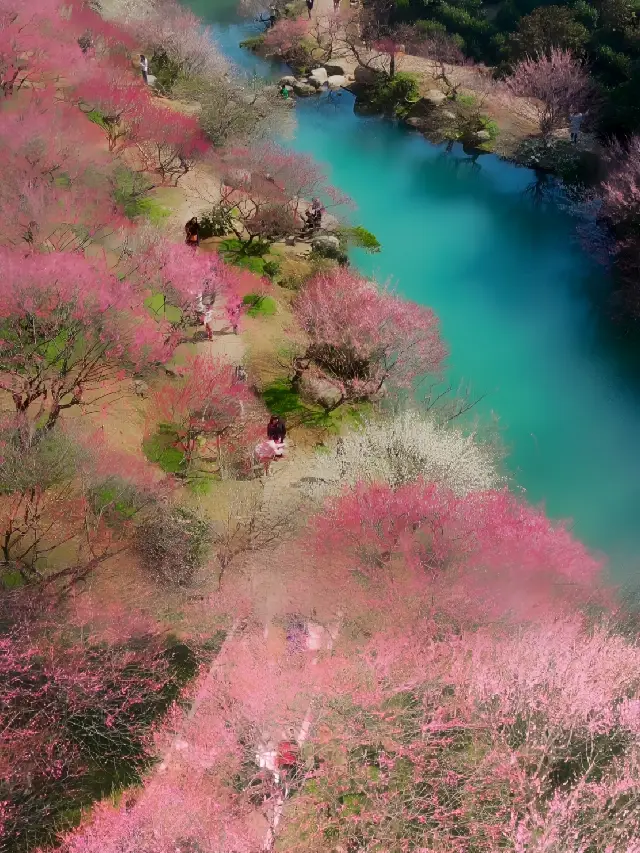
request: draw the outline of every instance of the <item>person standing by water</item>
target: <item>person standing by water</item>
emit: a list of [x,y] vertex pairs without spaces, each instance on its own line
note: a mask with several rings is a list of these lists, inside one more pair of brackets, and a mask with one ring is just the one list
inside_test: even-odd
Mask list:
[[579,112],[570,116],[570,122],[571,142],[576,145],[577,145],[582,124],[584,117],[583,113]]
[[140,57],[140,63],[139,63],[141,71],[142,76],[145,84],[148,84],[148,72],[149,70],[148,65],[148,61],[145,55],[141,54]]

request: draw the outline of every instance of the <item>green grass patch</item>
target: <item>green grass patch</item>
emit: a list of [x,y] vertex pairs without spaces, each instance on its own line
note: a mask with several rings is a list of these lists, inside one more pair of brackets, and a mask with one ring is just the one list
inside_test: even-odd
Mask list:
[[249,306],[247,313],[250,317],[267,316],[272,316],[276,314],[277,310],[277,302],[271,297],[255,293],[251,293],[246,295],[243,299],[243,304]]
[[180,323],[182,318],[182,311],[177,307],[172,305],[166,301],[166,297],[161,293],[154,293],[143,302],[145,306],[155,318],[165,320],[171,324],[176,325]]
[[300,425],[312,428],[324,429],[329,431],[338,433],[344,425],[358,426],[362,424],[364,417],[371,415],[372,405],[368,403],[350,404],[344,404],[337,409],[327,413],[322,407],[304,401],[296,391],[292,388],[291,383],[287,378],[283,377],[267,385],[262,392],[263,399],[270,413],[282,417],[288,421],[289,425]]
[[164,206],[156,199],[148,195],[153,186],[147,177],[122,166],[115,171],[113,193],[114,199],[118,205],[122,207],[126,216],[132,220],[143,217],[150,221],[153,225],[160,226],[170,214],[170,210]]
[[89,112],[85,113],[85,114],[89,120],[104,129],[107,127],[103,114],[99,110],[95,109]]
[[460,104],[464,106],[473,107],[476,103],[476,97],[471,94],[461,94],[456,95],[455,101]]
[[206,474],[200,474],[200,475],[189,477],[187,481],[187,488],[193,495],[202,497],[210,495],[216,480],[214,476]]
[[165,473],[178,474],[184,473],[186,466],[183,452],[175,446],[176,434],[170,425],[160,424],[158,432],[143,441],[143,451],[148,460],[160,466]]

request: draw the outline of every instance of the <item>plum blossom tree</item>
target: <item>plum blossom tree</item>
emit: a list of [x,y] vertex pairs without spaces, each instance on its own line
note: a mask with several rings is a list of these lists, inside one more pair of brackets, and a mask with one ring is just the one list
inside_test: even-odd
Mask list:
[[155,416],[159,422],[168,425],[175,434],[175,444],[183,454],[186,469],[192,466],[201,437],[215,437],[219,458],[221,451],[220,445],[223,436],[243,413],[243,403],[249,399],[245,384],[237,382],[234,370],[230,364],[204,356],[196,356],[189,359],[181,371],[183,378],[179,383],[165,385],[154,395],[154,408]]
[[0,251],[4,285],[0,297],[0,388],[11,396],[17,414],[23,414],[47,430],[55,426],[62,412],[76,406],[96,405],[108,398],[117,388],[117,381],[127,367],[166,360],[172,347],[167,328],[149,315],[134,287],[116,279],[99,260],[88,260],[76,254],[56,253],[25,256],[5,249]]
[[218,206],[226,215],[237,238],[248,243],[260,239],[270,242],[284,237],[301,228],[303,214],[313,197],[323,198],[332,207],[338,209],[349,203],[348,198],[328,184],[323,170],[308,157],[287,151],[271,142],[246,148],[234,148],[223,156],[220,165],[223,178]]
[[115,784],[124,785],[138,782],[142,772],[153,761],[148,734],[152,722],[166,710],[180,685],[161,638],[150,633],[107,645],[86,641],[70,645],[45,617],[35,626],[4,622],[0,644],[0,720],[3,732],[3,747],[0,762],[3,782],[0,791],[0,838],[6,849],[25,850],[38,843],[52,843],[68,809],[88,806],[97,795],[108,795]]
[[173,112],[170,115],[166,109],[149,104],[144,110],[130,131],[130,140],[136,146],[141,158],[140,166],[143,171],[159,174],[162,184],[169,182],[175,186],[180,178],[188,173],[199,156],[206,152],[208,145],[201,132],[196,118]]
[[484,491],[494,488],[501,482],[495,449],[479,441],[475,435],[465,435],[461,429],[440,425],[434,417],[414,410],[408,410],[391,417],[365,421],[361,428],[352,430],[335,442],[328,451],[316,457],[309,473],[313,491],[320,494],[339,490],[346,485],[354,486],[357,482],[385,482],[395,489],[419,478],[446,486],[459,495],[474,491]]
[[144,133],[144,124],[148,116],[156,118],[155,114],[150,112],[151,103],[149,94],[142,84],[120,70],[110,70],[99,68],[93,75],[83,80],[76,88],[76,97],[82,102],[90,106],[99,113],[99,125],[103,130],[107,138],[109,152],[119,153],[131,144],[133,138],[139,133]]
[[0,130],[0,153],[8,173],[0,188],[0,219],[2,223],[1,242],[6,245],[26,244],[56,251],[82,248],[98,236],[108,234],[121,224],[111,193],[109,161],[98,152],[89,153],[92,126],[72,106],[55,101],[52,93],[41,92],[3,114]]
[[380,392],[385,385],[396,388],[411,388],[426,375],[438,373],[447,352],[440,338],[437,319],[431,310],[400,299],[390,292],[347,270],[341,270],[331,274],[320,274],[309,282],[295,301],[295,315],[309,338],[309,344],[302,360],[298,359],[298,379],[306,362],[307,366],[312,363],[337,382],[341,392],[341,400],[367,399]]
[[562,525],[552,524],[540,510],[531,509],[505,491],[470,492],[460,498],[445,487],[419,481],[393,489],[383,484],[359,485],[330,502],[317,522],[317,545],[323,552],[332,550],[350,560],[353,568],[373,576],[390,570],[391,561],[396,559],[421,582],[429,583],[441,574],[451,573],[452,581],[461,570],[469,590],[488,582],[487,577],[500,578],[499,583],[492,582],[498,604],[504,610],[515,588],[519,589],[524,601],[525,589],[534,597],[536,591],[563,582],[586,587],[597,577],[601,564]]
[[[163,494],[163,488],[150,470],[129,455],[116,452],[106,447],[100,436],[75,434],[57,427],[47,432],[38,431],[24,418],[6,419],[1,427],[2,457],[0,469],[0,545],[2,556],[0,575],[7,578],[19,576],[23,584],[38,584],[61,590],[68,589],[115,553],[123,548],[137,514],[155,502]],[[66,550],[62,568],[50,568],[49,558],[64,545]]]
[[592,102],[595,92],[593,84],[583,63],[576,59],[570,51],[554,48],[550,53],[526,58],[517,64],[512,74],[505,82],[506,91],[515,96],[533,99],[538,113],[540,130],[546,136],[565,124],[572,112],[576,113],[586,109]]

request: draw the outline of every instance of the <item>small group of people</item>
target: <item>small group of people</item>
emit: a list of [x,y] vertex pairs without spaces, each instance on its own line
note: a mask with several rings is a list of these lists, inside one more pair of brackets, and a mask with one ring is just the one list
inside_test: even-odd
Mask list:
[[324,207],[318,198],[313,198],[311,206],[305,213],[305,231],[314,232],[320,229],[322,222],[322,218],[324,211]]
[[198,248],[200,243],[200,225],[197,217],[193,216],[185,225],[185,243],[194,250]]

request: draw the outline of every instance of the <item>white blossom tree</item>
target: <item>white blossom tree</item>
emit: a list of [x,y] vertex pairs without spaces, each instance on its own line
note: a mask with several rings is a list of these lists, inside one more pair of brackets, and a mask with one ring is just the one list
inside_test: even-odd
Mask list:
[[420,478],[445,485],[459,495],[495,488],[506,478],[499,471],[500,452],[494,445],[480,442],[475,434],[465,435],[459,428],[439,424],[431,415],[408,409],[395,416],[378,420],[368,420],[361,429],[353,430],[337,440],[327,453],[318,454],[306,480],[306,490],[313,496],[330,493],[357,482],[386,482],[394,488]]

